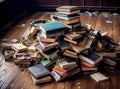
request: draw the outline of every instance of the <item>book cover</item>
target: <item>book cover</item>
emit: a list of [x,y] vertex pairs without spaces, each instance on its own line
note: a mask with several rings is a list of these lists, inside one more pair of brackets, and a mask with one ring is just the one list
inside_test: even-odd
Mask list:
[[40,62],[41,64],[45,66],[51,62],[50,60],[45,58],[46,59],[42,59]]
[[28,69],[32,75],[36,78],[39,78],[47,75],[50,74],[50,71],[45,67],[41,64],[37,64],[37,65],[29,67]]
[[47,83],[45,82],[50,82],[52,78],[49,76],[45,76],[41,78],[37,79],[32,75],[31,76],[33,81],[35,85],[38,84]]
[[105,81],[109,79],[109,77],[107,77],[101,73],[99,72],[89,75],[96,81],[99,82]]
[[70,74],[66,72],[65,72],[54,67],[52,70],[60,74],[61,76],[66,77]]
[[81,53],[79,56],[79,58],[93,65],[95,65],[103,59],[103,56],[95,52],[91,51],[87,51],[86,53]]
[[70,11],[68,12],[72,11],[77,10],[80,8],[76,6],[61,6],[55,9],[58,11]]
[[44,24],[42,24],[41,23],[40,28],[44,33],[49,34],[58,32],[63,31],[65,31],[65,26],[61,23],[57,21],[50,21],[52,22],[48,22]]

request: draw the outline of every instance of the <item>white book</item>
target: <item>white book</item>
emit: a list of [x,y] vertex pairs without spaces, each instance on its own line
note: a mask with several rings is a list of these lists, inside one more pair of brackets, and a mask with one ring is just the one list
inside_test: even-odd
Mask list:
[[89,75],[95,80],[98,82],[104,81],[109,79],[109,77],[107,77],[99,72]]

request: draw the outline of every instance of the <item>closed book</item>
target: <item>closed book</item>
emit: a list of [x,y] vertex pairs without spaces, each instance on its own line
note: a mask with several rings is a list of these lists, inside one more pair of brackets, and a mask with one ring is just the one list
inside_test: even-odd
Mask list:
[[70,74],[68,73],[63,71],[54,67],[52,70],[60,74],[61,76],[66,77]]
[[71,15],[75,14],[80,13],[80,9],[79,9],[72,11],[68,12],[64,11],[59,11],[59,13],[64,14]]
[[82,36],[79,34],[74,34],[69,33],[65,34],[65,37],[71,39],[69,40],[74,40],[80,38]]
[[57,61],[57,64],[63,69],[68,69],[72,67],[70,66],[74,67],[72,66],[77,66],[76,62],[69,62],[64,59],[61,59]]
[[50,82],[52,78],[50,76],[46,76],[36,79],[32,74],[31,76],[34,83],[35,84],[40,84],[48,82]]
[[81,64],[87,66],[91,67],[95,67],[95,65],[91,65],[91,64],[83,60],[81,60]]
[[64,36],[64,40],[71,43],[76,44],[81,43],[79,42],[83,41],[83,37],[77,38],[79,39],[72,40],[65,37]]
[[73,58],[78,59],[78,55],[73,54],[69,52],[64,52],[63,55],[68,57],[72,57]]
[[58,11],[64,11],[68,12],[76,10],[80,9],[79,8],[78,6],[61,6],[55,9]]
[[40,41],[43,42],[56,42],[57,38],[40,38]]
[[84,47],[86,46],[86,42],[84,41],[80,42],[80,43],[75,45],[75,44],[70,43],[70,45],[72,48],[76,53],[80,53],[88,49],[89,48]]
[[29,67],[28,69],[32,75],[36,78],[39,78],[47,75],[50,74],[50,71],[45,67],[41,64],[37,64],[37,65]]
[[59,14],[56,14],[57,17],[62,19],[66,20],[77,19],[75,18],[79,19],[80,15],[76,14],[70,15],[63,15],[62,13],[62,15],[58,13]]
[[65,26],[61,23],[57,21],[50,21],[52,22],[48,22],[44,24],[42,24],[41,23],[40,28],[44,33],[49,34],[58,32],[65,31]]
[[43,58],[40,62],[41,64],[45,66],[49,64],[51,61],[50,60],[45,58],[44,60]]
[[[65,26],[71,29],[73,29],[80,26],[80,22],[76,22],[78,23],[66,24],[64,24]],[[74,32],[73,31],[73,33],[74,33]]]
[[53,15],[52,17],[51,15],[52,20],[54,21],[58,21],[64,24],[71,24],[80,22],[80,19],[78,18],[67,20],[63,19]]
[[91,64],[91,65],[95,65],[100,62],[103,58],[103,56],[95,52],[91,51],[87,51],[86,53],[81,53],[79,56],[79,58]]
[[109,79],[109,77],[107,77],[101,73],[99,72],[89,75],[95,80],[97,81],[95,82],[100,82],[105,81]]
[[62,76],[56,72],[54,71],[52,71],[51,74],[55,80],[56,82],[60,81]]
[[16,44],[12,44],[12,48],[16,51],[18,51],[18,52],[27,50],[27,47],[24,45],[20,43],[14,43]]
[[82,69],[82,71],[97,71],[97,67],[91,67],[83,65],[81,65]]

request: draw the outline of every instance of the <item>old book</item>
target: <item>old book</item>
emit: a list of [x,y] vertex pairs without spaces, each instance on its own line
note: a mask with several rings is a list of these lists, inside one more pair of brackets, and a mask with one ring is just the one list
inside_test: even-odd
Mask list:
[[70,45],[75,52],[79,53],[84,51],[88,49],[87,47],[86,49],[86,41],[84,41],[86,40],[82,41],[78,44],[75,45],[75,44],[70,43]]
[[51,60],[44,58],[46,59],[42,59],[40,62],[41,64],[45,66],[49,64],[51,61]]
[[[64,24],[65,26],[71,29],[73,29],[80,26],[80,22],[76,22],[78,23],[66,24]],[[73,31],[73,33],[74,33],[74,32]]]
[[54,15],[51,16],[51,17],[53,21],[58,21],[64,24],[71,24],[80,22],[80,19],[78,18],[67,20],[65,20]]
[[45,48],[49,47],[54,46],[54,47],[59,45],[59,43],[57,42],[39,42],[43,48]]
[[91,64],[83,60],[81,60],[81,64],[87,66],[91,67],[95,67],[95,65],[91,65]]
[[103,56],[95,52],[91,51],[87,51],[86,53],[81,53],[79,56],[79,58],[91,64],[91,65],[95,65],[100,62],[103,58]]
[[69,15],[64,16],[66,15],[61,16],[63,15],[60,14],[55,15],[59,18],[64,19],[62,20],[66,20],[77,19],[75,18],[79,19],[80,17],[81,16],[77,14]]
[[72,11],[77,10],[80,8],[76,6],[61,6],[55,9],[58,11],[61,11],[68,12]]
[[115,66],[116,64],[116,62],[108,58],[104,58],[103,61],[105,63],[111,66]]
[[72,68],[70,67],[72,66],[77,66],[76,62],[69,62],[64,59],[61,59],[57,61],[57,63],[61,68],[65,70],[66,69]]
[[64,40],[71,43],[76,44],[81,43],[79,42],[83,41],[83,37],[77,38],[79,39],[72,40],[65,37],[64,36]]
[[91,67],[83,65],[81,65],[82,69],[82,71],[97,71],[97,67]]
[[12,48],[12,44],[14,43],[10,43],[4,42],[2,44],[2,48],[5,49],[11,49]]
[[107,77],[99,72],[89,75],[97,82],[100,82],[105,81],[109,79],[109,77]]
[[27,50],[27,47],[24,45],[20,43],[14,43],[16,44],[12,44],[12,48],[16,51],[18,51],[18,52]]
[[69,40],[74,40],[80,38],[82,36],[79,34],[74,34],[69,33],[65,34],[65,37],[71,39]]
[[77,68],[77,65],[73,66],[71,66],[67,69],[65,69],[61,68],[57,63],[55,66],[55,68],[56,68],[62,71],[67,72],[75,68],[76,66]]
[[31,62],[29,61],[24,61],[14,60],[14,63],[17,65],[25,65],[30,66],[31,64]]
[[36,79],[32,74],[31,76],[33,81],[35,85],[38,84],[47,83],[45,82],[50,82],[52,78],[50,76],[46,76],[41,78]]
[[72,57],[73,58],[78,59],[78,56],[76,55],[71,54],[66,52],[64,52],[63,55],[68,57]]
[[106,57],[112,57],[112,58],[117,56],[116,53],[110,52],[100,52],[100,54]]
[[66,72],[65,72],[54,67],[52,70],[60,74],[61,76],[66,77],[70,74]]
[[57,38],[40,38],[40,41],[43,42],[56,42]]
[[51,74],[55,80],[57,82],[61,80],[62,76],[56,72],[54,71],[52,71]]
[[61,23],[57,21],[50,21],[52,22],[48,22],[40,25],[40,28],[44,33],[49,34],[58,32],[65,31],[66,30],[64,25]]
[[31,39],[32,39],[35,34],[38,30],[36,27],[32,27],[30,30],[30,35],[28,36],[30,40]]
[[72,30],[70,33],[83,35],[84,34],[86,34],[86,30],[84,29],[80,30]]
[[41,64],[37,64],[37,65],[29,67],[28,69],[32,75],[36,78],[39,78],[47,75],[50,74],[50,71]]

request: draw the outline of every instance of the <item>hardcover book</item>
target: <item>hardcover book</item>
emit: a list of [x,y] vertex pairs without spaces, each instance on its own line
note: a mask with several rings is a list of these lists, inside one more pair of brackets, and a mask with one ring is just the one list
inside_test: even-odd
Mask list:
[[35,85],[38,84],[47,83],[45,82],[50,82],[52,78],[49,76],[47,76],[37,79],[32,75],[31,76],[33,81]]
[[93,65],[95,65],[100,62],[103,58],[103,56],[95,52],[91,51],[87,51],[86,53],[81,53],[79,56],[79,58]]
[[107,77],[99,72],[89,75],[95,80],[98,82],[101,82],[109,79],[109,77]]
[[28,69],[32,75],[36,78],[39,78],[47,75],[50,74],[50,71],[45,67],[41,64],[37,64],[37,65],[29,67]]
[[42,24],[41,23],[40,28],[44,33],[49,34],[58,32],[65,31],[65,26],[61,23],[57,21],[50,21],[52,22],[48,22],[44,24]]

